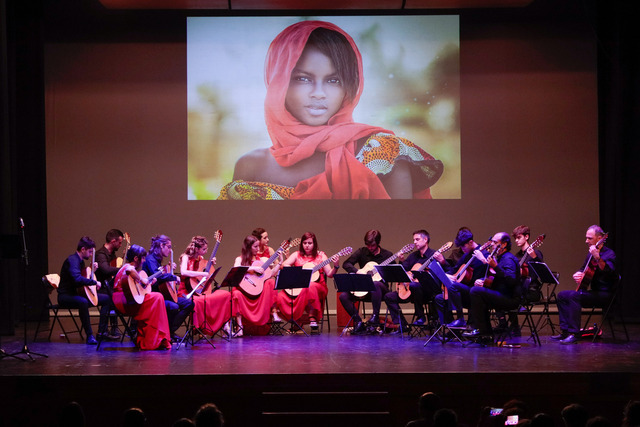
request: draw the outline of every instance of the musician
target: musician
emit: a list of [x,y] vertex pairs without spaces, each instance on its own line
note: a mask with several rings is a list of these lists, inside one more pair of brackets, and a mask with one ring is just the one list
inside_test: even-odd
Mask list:
[[[332,278],[339,268],[338,260],[340,256],[336,255],[331,258],[335,266],[332,269],[327,263],[319,272],[320,274],[318,280],[310,283],[308,288],[302,288],[297,296],[293,297],[285,291],[279,292],[277,297],[278,305],[280,312],[285,314],[286,319],[293,318],[296,322],[300,319],[305,311],[309,314],[309,323],[312,330],[318,330],[318,321],[322,321],[322,312],[323,304],[328,293],[326,281],[326,277]],[[311,232],[307,232],[302,235],[301,239],[300,250],[294,252],[284,261],[283,266],[306,266],[312,269],[311,264],[315,266],[327,260],[327,256],[324,252],[319,250],[316,235]]]
[[[448,291],[446,300],[444,292],[435,296],[435,303],[441,324],[446,324],[452,328],[461,328],[467,325],[464,319],[463,308],[469,306],[469,292],[475,280],[483,277],[486,269],[481,261],[479,261],[475,255],[482,254],[488,255],[488,252],[479,250],[479,245],[474,241],[472,232],[465,228],[460,230],[457,234],[454,244],[462,250],[465,255],[458,260],[457,264],[450,268],[446,273],[452,282]],[[460,270],[469,263],[465,273],[459,281],[455,280],[456,273]],[[456,320],[453,321],[452,309],[456,311]]]
[[490,256],[485,257],[483,253],[478,253],[476,256],[479,261],[490,267],[484,278],[476,279],[469,295],[470,300],[469,319],[476,329],[463,333],[467,337],[493,340],[490,318],[490,309],[503,310],[510,310],[518,307],[521,299],[520,284],[520,270],[517,258],[510,252],[512,244],[509,234],[505,232],[499,232],[492,237],[491,244],[492,251]]
[[540,287],[542,286],[536,273],[533,269],[528,266],[528,261],[543,262],[544,260],[543,253],[537,248],[532,248],[529,242],[530,236],[530,228],[525,225],[521,225],[513,229],[512,236],[519,250],[515,255],[519,262],[521,269],[521,279],[524,285],[523,290],[527,292],[524,296],[527,301],[534,302],[539,301],[541,297]]
[[128,302],[122,289],[129,286],[128,281],[129,277],[145,286],[150,286],[154,283],[155,279],[150,282],[146,277],[140,274],[147,254],[146,250],[141,246],[134,244],[129,249],[126,256],[125,263],[118,272],[114,280],[114,287],[113,300],[116,307],[123,314],[134,317],[137,322],[137,345],[142,350],[171,349],[171,334],[163,295],[157,292],[151,292],[145,295],[142,303]]
[[258,256],[260,257],[269,258],[275,252],[273,248],[269,246],[269,241],[270,241],[268,233],[264,228],[259,227],[252,230],[252,235],[258,239],[259,239],[259,247]]
[[[461,247],[457,246],[451,251],[449,255],[446,259],[448,264],[450,268],[456,265],[461,258],[464,257],[465,254]],[[460,227],[457,233],[459,233],[464,230],[471,232],[471,231],[468,227],[464,226]]]
[[[95,242],[88,236],[83,236],[79,241],[77,247],[76,252],[72,254],[64,261],[60,273],[60,283],[58,289],[58,301],[61,306],[79,309],[78,310],[82,325],[87,337],[85,342],[89,345],[96,345],[97,341],[93,333],[89,313],[89,309],[92,305],[85,294],[84,286],[91,286],[96,285],[98,290],[101,286],[101,282],[87,277],[84,261],[92,259],[95,248]],[[98,333],[105,333],[107,329],[107,319],[110,309],[110,300],[108,296],[101,293],[97,293],[100,316],[99,321]],[[93,267],[97,268],[97,262]]]
[[[262,291],[256,298],[252,298],[246,295],[238,288],[234,288],[232,293],[234,316],[239,330],[233,335],[239,337],[243,336],[243,318],[252,324],[261,326],[267,324],[271,315],[273,322],[282,322],[277,313],[276,300],[277,296],[274,277],[280,269],[283,258],[281,253],[278,256],[281,262],[275,265],[271,271],[271,276],[264,282]],[[265,271],[261,264],[256,261],[262,261],[259,255],[260,245],[260,240],[252,234],[244,238],[241,254],[235,259],[234,266],[249,266],[247,274],[261,276]],[[257,265],[252,265],[255,261]]]
[[[586,259],[579,271],[573,274],[573,279],[580,288],[576,290],[565,290],[558,293],[557,300],[561,333],[550,338],[557,340],[564,344],[573,344],[579,340],[581,313],[582,307],[588,307],[605,305],[611,298],[618,280],[616,269],[616,256],[614,251],[603,244],[605,234],[600,226],[592,225],[587,229],[585,242],[589,249]],[[591,281],[585,286],[584,282],[590,277]]]
[[[364,240],[365,246],[358,249],[347,259],[343,263],[343,268],[349,273],[358,273],[358,268],[354,265],[358,264],[362,270],[368,262],[373,262],[379,264],[393,256],[393,253],[380,247],[381,235],[380,230],[370,230],[365,233]],[[359,313],[354,304],[357,298],[350,292],[344,292],[339,295],[339,299],[343,307],[353,320],[355,326],[354,327],[353,333],[360,333],[366,331],[366,326],[359,315]],[[374,326],[379,325],[379,314],[383,296],[390,291],[386,284],[380,281],[374,281],[375,290],[370,293],[370,297],[372,304],[372,315],[367,323]],[[367,274],[372,274],[376,273],[375,269],[371,269]]]
[[[112,229],[107,232],[105,239],[105,244],[95,252],[95,259],[97,263],[97,268],[95,273],[96,279],[105,285],[98,291],[109,296],[109,300],[111,301],[110,293],[106,287],[112,286],[113,280],[120,268],[115,265],[117,257],[116,253],[122,246],[124,235],[122,231],[118,229]],[[117,316],[110,316],[111,328],[110,336],[116,338],[121,335],[117,328]],[[116,308],[111,304],[110,311]]]
[[[162,264],[163,259],[171,255],[172,245],[171,239],[165,235],[156,235],[151,240],[151,244],[150,251],[143,265],[143,269],[149,277],[158,271]],[[172,340],[179,341],[180,337],[176,335],[176,331],[182,324],[186,318],[194,310],[194,303],[191,299],[187,299],[179,296],[177,303],[165,296],[165,302],[171,333]],[[159,276],[152,286],[153,291],[159,292],[159,284],[166,282],[178,282],[178,278],[174,275],[167,272]],[[174,264],[171,268],[176,268]]]
[[[441,289],[437,281],[430,274],[421,276],[421,280],[415,279],[415,281],[409,284],[411,294],[408,301],[412,301],[414,305],[415,320],[413,324],[418,325],[422,325],[426,323],[426,319],[424,309],[424,303],[432,300],[435,295],[439,293]],[[425,229],[418,230],[413,233],[413,240],[416,250],[407,257],[401,263],[411,278],[412,277],[411,270],[419,267],[433,256],[436,261],[443,265],[443,268],[448,267],[444,255],[429,247],[430,235]],[[390,313],[392,322],[397,325],[399,324],[406,325],[406,321],[400,312],[399,303],[404,301],[401,300],[397,290],[386,294],[384,299]]]
[[[207,333],[213,334],[223,327],[231,318],[231,294],[228,290],[217,289],[212,294],[210,287],[209,290],[200,289],[200,293],[194,293],[192,298],[194,302],[193,323],[195,327]],[[193,288],[192,284],[187,282],[194,278],[196,283],[203,279],[209,277],[209,272],[203,270],[207,261],[204,257],[208,250],[208,240],[202,236],[194,236],[180,258],[180,272],[181,280],[178,290],[179,297],[186,297]],[[216,257],[212,257],[212,270],[216,263]],[[230,325],[224,328],[230,336]]]

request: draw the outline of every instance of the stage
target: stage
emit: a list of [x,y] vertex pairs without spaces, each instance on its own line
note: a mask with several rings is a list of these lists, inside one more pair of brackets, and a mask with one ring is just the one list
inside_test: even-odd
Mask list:
[[[206,402],[215,402],[224,412],[228,426],[349,425],[400,426],[417,417],[417,399],[422,392],[433,391],[442,396],[444,406],[457,410],[461,424],[474,426],[482,406],[500,406],[512,397],[528,402],[531,414],[547,411],[559,421],[560,409],[571,402],[580,402],[591,407],[591,415],[604,415],[617,425],[627,400],[640,398],[640,343],[633,340],[640,332],[640,325],[628,325],[632,341],[613,341],[609,329],[594,343],[583,341],[575,345],[564,346],[550,340],[548,327],[541,333],[542,347],[535,346],[524,329],[522,337],[509,340],[509,344],[520,344],[520,348],[464,346],[456,342],[442,344],[434,339],[425,347],[425,337],[411,338],[387,335],[341,336],[333,317],[330,331],[308,337],[303,334],[238,338],[228,341],[214,337],[215,350],[204,341],[194,346],[166,351],[137,352],[131,342],[105,342],[99,351],[81,341],[77,334],[70,335],[71,345],[55,329],[51,342],[46,342],[46,333],[33,343],[34,324],[28,324],[28,349],[49,357],[34,356],[35,361],[20,361],[8,356],[0,361],[3,425],[53,425],[59,407],[72,400],[82,403],[90,426],[119,426],[121,414],[128,407],[137,406],[146,411],[149,426],[170,426],[179,418],[192,416],[198,406]],[[16,336],[2,337],[2,348],[8,353],[19,351],[23,344],[22,324],[18,326]],[[616,327],[616,338],[625,337]]]

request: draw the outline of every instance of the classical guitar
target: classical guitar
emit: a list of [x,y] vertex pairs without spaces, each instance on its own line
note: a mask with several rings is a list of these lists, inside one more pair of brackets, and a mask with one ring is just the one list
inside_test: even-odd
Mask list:
[[[488,265],[486,270],[484,278],[482,282],[482,287],[491,288],[496,275],[496,271]],[[499,244],[498,246],[494,247],[491,252],[487,258],[494,258],[498,255],[496,255],[500,248]],[[491,275],[488,274],[491,273]]]
[[[98,302],[97,289],[97,285],[88,285],[78,288],[77,287],[78,294],[86,297],[93,306],[97,306]],[[86,268],[85,277],[95,281],[95,248],[92,255],[91,266]]]
[[[524,250],[524,254],[520,260],[519,265],[521,273],[521,278],[523,279],[529,276],[529,272],[527,262],[532,259],[528,252]],[[533,249],[534,249],[542,245],[546,235],[542,234],[537,237],[535,241],[528,246]]]
[[[447,242],[432,254],[432,256],[423,263],[416,263],[411,269],[411,271],[418,272],[424,271],[433,261],[436,254],[440,253],[444,253],[449,250],[450,250],[453,245],[453,242]],[[397,289],[398,295],[401,300],[405,300],[409,298],[411,294],[410,283],[397,283]],[[443,286],[444,290],[446,294],[446,287]],[[414,281],[417,282],[418,280],[414,278]]]
[[[176,281],[166,281],[158,285],[158,288],[165,298],[177,303],[178,299],[177,288],[176,289],[177,283]],[[174,263],[174,254],[171,248],[170,255],[170,264],[165,266],[165,271],[173,275],[175,270],[173,269]]]
[[209,274],[205,277],[197,278],[190,278],[188,282],[190,288],[190,292],[187,296],[187,298],[191,298],[194,293],[199,294],[209,294],[213,291],[211,285],[213,283],[217,269],[212,269],[213,261],[216,255],[222,240],[223,234],[221,230],[217,230],[214,235],[216,242],[206,265],[200,271],[206,272]]
[[[590,254],[587,262],[585,267],[583,271],[583,275],[582,279],[576,288],[576,291],[586,291],[590,284],[597,268],[598,262],[594,259],[592,254]],[[608,232],[603,235],[595,245],[600,250],[608,238],[609,233]]]
[[[412,243],[405,246],[386,260],[379,264],[373,261],[369,262],[355,273],[360,274],[367,274],[372,275],[372,279],[375,283],[375,281],[382,281],[382,278],[375,268],[378,265],[382,266],[386,266],[392,262],[401,255],[411,252],[415,248],[415,244]],[[352,293],[355,297],[360,298],[366,296],[368,292],[364,291],[353,291]]]
[[140,305],[144,301],[145,295],[152,292],[152,287],[150,284],[146,286],[141,283],[142,279],[146,278],[149,282],[164,273],[163,269],[160,267],[155,273],[150,276],[147,276],[146,272],[142,270],[137,272],[141,280],[136,280],[130,274],[128,277],[128,286],[126,283],[122,286],[127,302],[131,304],[135,303]]
[[241,291],[250,298],[257,298],[262,293],[266,280],[270,279],[272,275],[272,270],[270,267],[280,254],[285,251],[291,246],[296,246],[300,244],[300,237],[293,240],[289,239],[282,242],[281,246],[265,261],[257,260],[252,263],[252,267],[259,267],[263,269],[263,273],[259,275],[250,273],[245,274],[242,280],[238,286]]
[[[337,253],[338,254],[333,255],[320,263],[316,265],[311,262],[306,263],[302,266],[304,270],[305,269],[311,269],[312,271],[310,282],[317,282],[320,277],[320,270],[330,263],[332,258],[337,255],[338,256],[345,256],[351,254],[353,249],[350,247],[346,247]],[[301,293],[302,288],[294,288],[292,289],[285,289],[285,292],[292,297],[296,297]]]
[[[472,269],[468,269],[470,265],[475,258],[475,255],[472,255],[468,261],[463,265],[459,269],[453,276],[452,281],[468,284],[472,277]],[[491,244],[493,241],[489,240],[477,249],[480,251],[485,251]]]
[[130,235],[127,231],[124,234],[124,240],[126,243],[125,249],[124,249],[122,257],[118,257],[111,261],[111,266],[114,267],[121,268],[122,266],[126,261],[126,255],[131,245]]

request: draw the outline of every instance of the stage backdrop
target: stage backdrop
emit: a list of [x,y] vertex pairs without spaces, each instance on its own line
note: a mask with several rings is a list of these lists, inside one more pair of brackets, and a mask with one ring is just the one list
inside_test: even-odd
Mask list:
[[[321,249],[331,254],[348,245],[360,248],[365,231],[374,227],[382,231],[382,246],[395,252],[410,241],[413,230],[424,228],[430,231],[434,248],[452,239],[460,226],[469,226],[480,243],[497,231],[510,231],[517,225],[528,224],[534,237],[544,232],[548,236],[541,248],[551,269],[561,272],[561,288],[573,288],[570,278],[585,256],[584,234],[587,226],[598,222],[596,47],[590,28],[570,22],[529,19],[522,13],[515,19],[481,20],[460,16],[459,67],[459,150],[444,150],[440,158],[447,168],[459,162],[459,189],[433,187],[434,200],[308,201],[237,201],[189,200],[188,147],[187,25],[184,17],[154,19],[122,20],[107,16],[93,35],[67,28],[64,38],[51,37],[45,48],[46,82],[47,180],[49,271],[58,272],[65,257],[74,251],[80,235],[91,235],[100,246],[108,229],[115,227],[130,232],[133,241],[148,248],[151,235],[162,233],[172,236],[176,258],[194,234],[204,235],[211,239],[216,228],[225,231],[217,262],[226,274],[239,252],[243,238],[256,226],[268,229],[274,246],[287,237],[297,237],[307,230],[316,232]],[[244,23],[247,32],[258,18],[254,17]],[[229,160],[219,167],[232,167]],[[242,78],[232,83],[242,87]],[[332,308],[336,300],[329,294]]]

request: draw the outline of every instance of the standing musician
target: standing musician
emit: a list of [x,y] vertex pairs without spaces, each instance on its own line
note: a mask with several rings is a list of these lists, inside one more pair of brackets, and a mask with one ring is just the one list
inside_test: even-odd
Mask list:
[[[97,264],[96,275],[96,279],[105,285],[98,292],[109,295],[107,287],[112,286],[113,280],[120,268],[114,264],[117,258],[116,253],[122,246],[124,235],[122,231],[118,229],[111,229],[106,233],[105,244],[95,252],[95,257]],[[117,316],[110,316],[111,327],[110,336],[116,338],[120,336],[117,326]],[[116,308],[111,304],[110,311]]]
[[[231,318],[230,307],[231,294],[228,290],[218,289],[211,293],[193,294],[194,307],[193,322],[194,326],[204,332],[213,334],[224,326],[222,325]],[[179,297],[186,297],[188,293],[187,290],[186,282],[192,279],[200,280],[209,276],[209,272],[199,270],[207,263],[204,257],[208,250],[208,243],[206,238],[202,236],[194,236],[182,255],[180,257],[180,269],[181,281],[178,290]],[[212,269],[216,262],[216,258],[212,257]],[[226,332],[230,335],[230,327],[225,327]]]
[[[84,293],[83,286],[96,286],[98,290],[101,286],[101,282],[87,276],[84,261],[92,259],[95,248],[95,243],[89,236],[83,236],[79,241],[77,247],[76,252],[70,255],[63,263],[60,273],[60,283],[58,289],[58,302],[65,307],[77,308],[81,320],[82,326],[87,336],[86,343],[90,345],[96,345],[97,341],[93,333],[90,320],[89,309],[92,304]],[[100,307],[100,316],[98,333],[105,333],[107,329],[107,319],[110,309],[111,303],[109,297],[105,294],[97,293],[98,303]],[[98,263],[91,266],[95,269]]]
[[[276,311],[276,303],[277,293],[275,290],[275,281],[274,277],[280,269],[283,258],[281,252],[278,256],[280,261],[271,272],[271,276],[264,282],[262,292],[255,298],[251,298],[246,295],[238,288],[234,288],[232,292],[234,315],[236,319],[238,330],[233,336],[239,337],[243,336],[243,318],[252,324],[261,326],[267,324],[270,318],[275,322],[282,322]],[[241,266],[249,266],[247,274],[261,276],[265,271],[261,265],[251,265],[257,261],[265,260],[259,256],[260,244],[260,240],[253,235],[249,235],[244,239],[241,251],[241,255],[236,258],[234,263],[234,267]]]
[[[478,250],[479,246],[473,239],[473,234],[469,229],[463,228],[457,234],[454,244],[462,250],[465,255],[458,260],[457,264],[452,267],[448,270],[447,274],[452,281],[452,284],[448,290],[448,300],[443,292],[435,297],[435,303],[439,316],[441,324],[445,324],[452,328],[461,328],[466,326],[463,311],[464,307],[469,307],[469,292],[475,280],[483,277],[486,269],[483,264],[477,257],[489,253]],[[457,282],[455,279],[456,273],[460,271],[465,266],[467,266],[465,273]],[[456,320],[453,321],[452,309],[456,311]]]
[[[357,262],[361,269],[369,262],[381,263],[393,256],[393,253],[380,247],[381,235],[380,230],[370,230],[365,233],[364,240],[365,246],[358,249],[347,259],[343,263],[343,267],[347,273],[358,273],[358,268],[354,266]],[[342,292],[339,297],[340,302],[347,313],[353,320],[355,327],[353,333],[360,333],[366,331],[366,326],[359,315],[359,313],[354,304],[357,298],[350,292]],[[375,290],[370,292],[370,296],[372,304],[372,315],[367,323],[374,326],[379,325],[379,314],[383,296],[390,291],[386,284],[380,281],[374,281]],[[376,272],[375,269],[368,273],[372,274]]]
[[592,225],[587,229],[585,242],[590,250],[580,270],[573,274],[573,278],[578,286],[576,290],[565,290],[558,293],[557,300],[561,333],[550,338],[557,340],[564,344],[573,344],[579,340],[581,312],[583,306],[591,307],[592,306],[605,305],[610,299],[617,283],[618,277],[616,270],[616,256],[614,251],[604,245],[605,234],[600,226]]
[[[163,259],[171,255],[172,247],[171,239],[165,235],[156,235],[151,240],[150,252],[147,257],[143,265],[143,269],[148,276],[154,275],[161,266]],[[170,328],[172,340],[179,341],[180,337],[176,335],[176,331],[182,324],[186,318],[194,310],[194,303],[191,299],[187,299],[179,296],[177,303],[165,296],[165,302]],[[178,277],[165,271],[165,274],[160,275],[153,284],[153,291],[159,292],[159,284],[166,282],[178,282]],[[170,268],[175,269],[175,264]]]
[[490,256],[486,257],[481,253],[476,256],[483,264],[487,264],[490,268],[485,278],[477,279],[470,291],[470,303],[469,316],[476,329],[463,333],[465,337],[485,339],[493,341],[492,329],[490,322],[490,309],[505,310],[515,309],[519,306],[521,294],[519,285],[520,271],[517,258],[511,253],[511,240],[509,234],[505,232],[499,232],[493,236],[491,242],[492,252]]
[[[312,330],[318,330],[318,321],[322,321],[322,312],[323,304],[328,293],[326,281],[326,277],[331,278],[339,270],[338,255],[334,255],[331,259],[335,266],[331,268],[328,263],[321,268],[317,281],[312,281],[308,288],[302,288],[297,296],[293,297],[285,291],[279,292],[277,297],[278,305],[280,312],[284,314],[287,319],[293,318],[296,322],[300,319],[305,311],[309,314],[309,323]],[[294,252],[284,261],[283,266],[304,266],[308,264],[315,266],[322,263],[328,259],[326,254],[318,249],[318,245],[316,235],[311,232],[307,232],[302,235],[301,239],[300,250]],[[292,309],[293,304],[293,314],[291,313]]]
[[[409,300],[413,302],[414,306],[416,320],[414,322],[415,325],[422,325],[426,323],[424,307],[424,303],[430,301],[441,289],[437,281],[430,275],[423,275],[421,280],[414,279],[409,285],[411,294]],[[442,254],[429,247],[430,239],[430,235],[425,229],[413,231],[413,240],[416,250],[405,259],[401,263],[411,277],[411,270],[419,267],[433,256],[435,260],[444,266],[447,266],[447,262]],[[384,299],[390,313],[392,322],[397,325],[402,323],[403,327],[407,322],[400,312],[399,303],[403,302],[400,297],[397,291],[386,293]],[[405,258],[401,254],[400,259]]]
[[129,277],[145,286],[151,286],[156,279],[149,281],[146,276],[140,274],[147,254],[146,250],[141,246],[134,244],[128,250],[124,264],[115,277],[113,299],[116,308],[123,314],[134,317],[137,322],[137,345],[142,350],[171,349],[171,335],[163,295],[157,292],[150,292],[144,295],[144,299],[141,304],[129,303],[123,291],[124,286],[129,286]]

